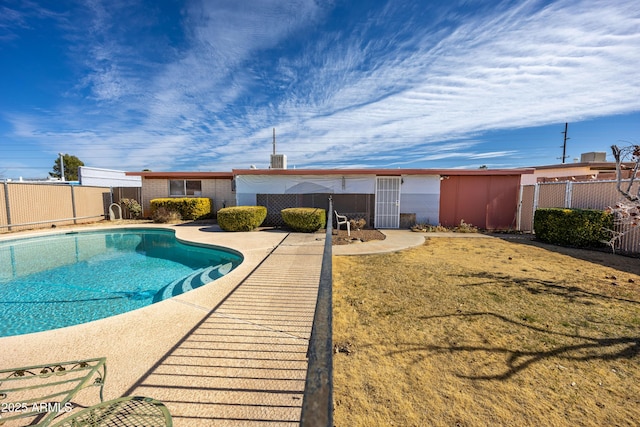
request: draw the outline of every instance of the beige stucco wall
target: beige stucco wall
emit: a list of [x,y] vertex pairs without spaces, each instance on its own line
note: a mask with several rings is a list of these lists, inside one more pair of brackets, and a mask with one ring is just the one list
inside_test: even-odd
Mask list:
[[[232,191],[232,179],[202,179],[202,195],[198,197],[206,197],[212,199],[213,202],[212,207],[215,212],[224,206],[235,206],[235,192]],[[142,196],[143,216],[150,216],[150,201],[157,198],[165,198],[169,197],[169,179],[163,179],[142,177]]]
[[213,199],[213,209],[216,211],[224,207],[235,206],[236,202],[235,192],[232,191],[232,179],[212,179],[210,180],[202,180],[202,191],[204,197],[209,197]]

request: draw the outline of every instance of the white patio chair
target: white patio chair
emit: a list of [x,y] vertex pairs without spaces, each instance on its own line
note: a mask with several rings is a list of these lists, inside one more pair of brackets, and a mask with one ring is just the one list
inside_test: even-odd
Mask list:
[[336,217],[337,229],[338,230],[340,229],[340,225],[345,223],[347,231],[349,237],[350,235],[350,223],[349,221],[345,215],[339,215],[335,210],[334,212]]

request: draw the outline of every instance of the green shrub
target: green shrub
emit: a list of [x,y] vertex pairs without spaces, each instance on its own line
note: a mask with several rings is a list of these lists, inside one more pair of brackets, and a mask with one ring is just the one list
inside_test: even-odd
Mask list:
[[263,206],[238,206],[234,207],[222,208],[217,213],[217,220],[220,227],[226,231],[250,231],[260,226],[265,219],[267,214],[267,209]]
[[560,245],[578,247],[592,247],[603,246],[610,238],[608,230],[613,229],[613,216],[609,213],[601,210],[579,209],[546,208],[536,210],[534,217],[534,231],[538,239],[544,242]]
[[152,217],[157,209],[163,208],[170,212],[175,212],[179,213],[182,219],[189,220],[204,219],[211,218],[212,214],[211,210],[212,206],[211,199],[207,198],[202,198],[187,197],[183,198],[164,198],[154,199],[150,201]]
[[314,232],[326,226],[326,213],[324,209],[316,208],[290,208],[281,210],[281,215],[286,225],[296,231],[303,232]]

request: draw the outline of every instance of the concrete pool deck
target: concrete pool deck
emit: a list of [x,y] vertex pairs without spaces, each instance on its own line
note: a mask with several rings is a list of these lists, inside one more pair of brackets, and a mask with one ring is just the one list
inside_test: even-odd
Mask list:
[[[50,331],[0,338],[0,369],[98,357],[107,357],[107,376],[104,391],[105,400],[127,395],[149,396],[163,401],[172,413],[175,426],[256,425],[298,425],[307,366],[306,354],[313,318],[325,238],[324,234],[289,233],[277,230],[242,233],[224,233],[216,225],[171,225],[179,239],[231,248],[243,253],[245,259],[240,266],[213,284],[135,311],[88,323]],[[335,255],[362,254],[394,251],[423,244],[425,235],[404,230],[385,231],[387,240],[333,248]],[[88,390],[81,393],[77,402],[86,405],[98,403],[96,394]],[[3,235],[0,240],[45,233],[37,232]]]

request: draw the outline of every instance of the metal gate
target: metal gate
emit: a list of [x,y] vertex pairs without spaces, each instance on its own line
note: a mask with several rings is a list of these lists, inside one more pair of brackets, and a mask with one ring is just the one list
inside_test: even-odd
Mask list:
[[399,228],[400,214],[400,191],[401,177],[376,177],[376,184],[375,219],[375,228]]

